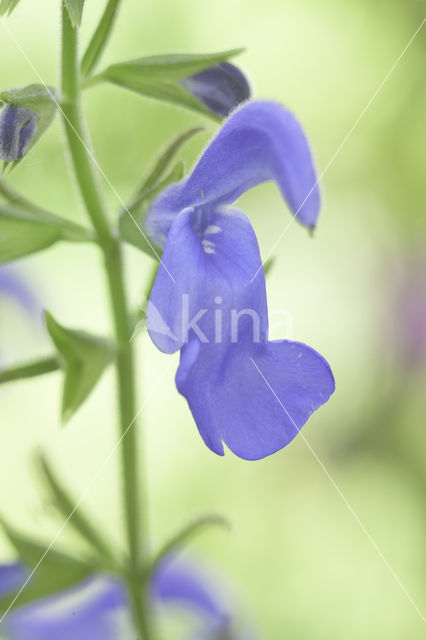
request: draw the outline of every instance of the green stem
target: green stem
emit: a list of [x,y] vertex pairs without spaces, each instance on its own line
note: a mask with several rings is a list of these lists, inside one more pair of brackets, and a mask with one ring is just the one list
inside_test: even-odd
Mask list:
[[140,565],[146,561],[139,556],[143,540],[140,517],[141,516],[137,459],[137,440],[134,367],[132,345],[130,341],[131,330],[124,281],[124,270],[120,243],[112,229],[106,214],[93,162],[80,101],[80,76],[78,68],[77,45],[77,30],[72,28],[65,6],[62,6],[62,91],[63,99],[62,106],[65,131],[73,167],[82,198],[98,238],[103,254],[110,296],[118,354],[116,363],[119,404],[122,465],[124,480],[123,495],[130,562],[130,570],[127,585],[133,607],[135,622],[141,638],[148,640],[151,636],[149,628],[146,591],[142,589],[142,583],[135,576],[140,576]]
[[99,23],[95,31],[83,57],[81,65],[81,71],[83,76],[89,76],[97,64],[108,41],[116,18],[121,0],[109,0]]
[[10,186],[4,179],[0,178],[0,194],[9,202],[14,205],[17,205],[21,207],[25,210],[38,211],[38,207],[33,203],[27,199]]
[[15,381],[22,379],[35,377],[53,372],[61,368],[59,360],[54,356],[52,357],[33,362],[20,365],[1,372],[0,373],[0,384]]

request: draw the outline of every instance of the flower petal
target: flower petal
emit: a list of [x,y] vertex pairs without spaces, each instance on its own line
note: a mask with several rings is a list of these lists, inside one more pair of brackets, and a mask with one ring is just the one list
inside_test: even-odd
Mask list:
[[172,221],[183,208],[190,207],[213,206],[232,203],[247,190],[265,181],[275,180],[291,211],[303,225],[311,228],[315,226],[319,214],[320,198],[316,175],[309,146],[301,125],[291,112],[277,103],[266,101],[254,101],[245,104],[233,112],[206,149],[188,179],[165,190],[154,202],[147,216],[146,224],[148,232],[159,245],[163,245]]
[[5,266],[0,267],[0,296],[5,294],[15,298],[30,315],[35,315],[40,312],[40,307],[33,293],[24,280],[20,277],[19,273],[16,269]]
[[20,563],[13,563],[15,564],[0,565],[0,598],[19,588],[23,585],[28,576],[28,572]]
[[[223,588],[218,586],[215,576],[200,566],[199,562],[183,560],[178,556],[172,555],[165,558],[155,570],[151,584],[151,592],[154,600],[164,605],[183,608],[197,616],[199,623],[195,635],[190,637],[199,640],[214,640],[218,638],[243,638],[242,634],[237,636],[232,627],[234,626],[230,609],[230,601],[229,594],[223,594]],[[248,634],[243,637],[248,638]]]
[[127,608],[127,603],[124,587],[116,580],[99,577],[90,580],[76,588],[41,601],[35,604],[26,606],[9,613],[1,627],[0,632],[8,640],[65,640],[116,640],[116,638],[132,638],[131,624]]
[[267,337],[267,314],[265,285],[263,272],[251,283],[252,276],[262,266],[256,236],[247,217],[237,209],[229,208],[210,212],[208,221],[203,230],[197,233],[194,218],[198,212],[188,207],[180,213],[173,224],[166,244],[156,280],[152,292],[147,315],[147,327],[152,340],[161,351],[168,353],[175,352],[195,336],[203,343],[230,342],[232,328],[231,317],[232,309],[237,313],[250,309],[255,319],[243,318],[243,322],[252,322],[260,336]]
[[173,555],[168,557],[160,563],[153,575],[151,587],[154,599],[167,603],[182,603],[191,609],[203,615],[222,620],[229,618],[224,602],[212,587],[207,575],[203,572],[192,562],[182,560]]
[[200,433],[208,447],[218,454],[223,454],[222,440],[238,457],[250,460],[263,458],[286,446],[295,437],[312,413],[328,400],[334,389],[334,380],[329,365],[316,351],[301,343],[284,340],[259,344],[241,343],[233,345],[200,345],[198,352],[189,349],[190,345],[183,351],[181,364],[176,377],[176,382],[179,392],[186,397]]

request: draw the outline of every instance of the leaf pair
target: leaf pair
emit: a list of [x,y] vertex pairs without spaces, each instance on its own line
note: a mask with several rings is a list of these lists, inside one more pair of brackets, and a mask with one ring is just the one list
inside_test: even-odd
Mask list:
[[64,521],[64,526],[69,524],[92,549],[89,559],[82,559],[57,550],[53,547],[57,537],[48,545],[35,540],[21,533],[0,518],[0,524],[22,563],[27,570],[27,575],[17,591],[0,599],[0,614],[44,598],[75,586],[98,570],[116,570],[116,564],[109,545],[83,511],[79,503],[74,500],[57,478],[52,469],[45,459],[40,458],[40,471],[48,489],[51,501]]

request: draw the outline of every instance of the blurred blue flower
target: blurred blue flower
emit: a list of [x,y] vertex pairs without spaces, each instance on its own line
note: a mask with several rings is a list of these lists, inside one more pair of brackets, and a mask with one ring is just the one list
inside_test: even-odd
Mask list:
[[24,107],[13,104],[6,104],[0,112],[0,160],[7,162],[13,162],[23,157],[28,149],[36,130],[38,118],[36,113]]
[[6,296],[16,300],[30,315],[34,314],[40,309],[36,298],[31,290],[16,270],[8,266],[4,266],[0,268],[0,297]]
[[334,390],[334,380],[328,364],[316,351],[301,343],[286,341],[268,341],[268,315],[264,274],[255,232],[244,213],[230,205],[247,190],[265,181],[274,179],[293,214],[301,224],[313,229],[319,216],[320,200],[315,171],[306,137],[296,118],[280,104],[264,101],[255,101],[244,105],[233,113],[204,152],[189,178],[166,189],[153,203],[145,222],[151,238],[164,250],[148,308],[147,326],[152,340],[161,351],[171,354],[181,348],[181,359],[176,379],[178,390],[186,397],[200,433],[208,447],[223,456],[223,441],[238,456],[248,459],[262,458],[282,448],[292,440],[311,414],[327,400]]
[[424,244],[419,247],[411,247],[400,263],[398,270],[393,270],[391,280],[387,283],[390,290],[390,302],[391,312],[388,318],[388,322],[391,326],[391,332],[390,337],[397,352],[398,364],[403,366],[405,372],[416,372],[426,364],[426,253]]
[[188,77],[181,81],[182,85],[205,105],[209,109],[220,116],[225,117],[240,104],[249,99],[251,95],[251,91],[249,83],[243,72],[236,66],[227,62],[225,62],[209,68],[201,72]]
[[[134,640],[125,588],[119,580],[109,577],[95,576],[78,587],[9,612],[0,630],[1,635],[7,640],[118,640]],[[151,597],[153,609],[163,607],[170,612],[173,608],[194,614],[194,627],[189,638],[193,640],[216,640],[220,638],[228,640],[248,640],[249,636],[246,631],[242,634],[233,631],[233,621],[227,604],[214,587],[210,577],[193,564],[172,556],[162,561],[154,573],[151,582]],[[0,597],[23,585],[27,573],[19,564],[0,566]]]

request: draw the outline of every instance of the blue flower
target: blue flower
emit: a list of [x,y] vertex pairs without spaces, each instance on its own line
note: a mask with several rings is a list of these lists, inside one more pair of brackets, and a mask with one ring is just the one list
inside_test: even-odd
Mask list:
[[220,64],[216,65],[182,80],[181,84],[210,110],[223,117],[227,116],[236,107],[241,103],[249,99],[251,95],[250,86],[246,77],[240,69],[232,64],[225,62]]
[[0,267],[0,297],[5,296],[13,298],[31,315],[33,315],[39,311],[39,306],[35,297],[30,289],[24,281],[19,275],[16,270],[7,266]]
[[[134,640],[125,587],[118,579],[99,575],[72,589],[14,610],[8,614],[0,630],[5,640],[81,640]],[[248,631],[241,633],[234,631],[232,618],[229,606],[214,587],[210,577],[190,562],[171,556],[162,561],[155,571],[151,581],[151,597],[153,613],[159,613],[159,609],[169,612],[183,610],[194,615],[190,640],[216,640],[219,636],[231,640],[249,640]],[[27,573],[19,564],[0,566],[0,596],[12,592],[23,584]]]
[[38,117],[36,113],[24,107],[13,104],[6,104],[0,112],[0,160],[7,162],[13,162],[23,157],[29,148],[37,127]]
[[[130,624],[125,615],[127,606],[125,592],[120,582],[111,578],[96,576],[77,587],[11,611],[6,616],[0,628],[0,635],[7,640],[84,640],[115,640],[119,637],[124,640],[134,638],[130,633]],[[19,564],[0,567],[0,593],[7,594],[19,589],[25,581],[26,572]],[[16,578],[13,585],[11,578],[14,573]],[[7,580],[7,591],[3,586]]]
[[389,303],[385,306],[386,312],[385,322],[390,327],[386,337],[390,340],[392,348],[395,349],[398,365],[404,367],[405,375],[417,372],[426,365],[426,253],[424,243],[419,246],[412,246],[397,264],[397,268],[390,264],[391,274],[389,278],[389,268],[386,272]]
[[223,441],[238,456],[248,459],[261,459],[287,445],[314,411],[327,401],[334,390],[334,380],[328,364],[316,351],[301,343],[284,340],[268,342],[268,317],[265,280],[256,235],[246,215],[230,205],[247,190],[265,181],[274,179],[295,218],[306,227],[314,228],[319,214],[320,199],[316,176],[307,140],[297,119],[281,105],[265,101],[255,101],[244,105],[233,113],[207,148],[187,179],[166,189],[154,202],[147,216],[146,227],[151,237],[164,251],[148,308],[147,326],[152,340],[161,351],[171,353],[181,349],[181,359],[176,379],[178,390],[187,400],[201,435],[209,449],[223,456]]
[[217,584],[213,575],[200,566],[199,562],[181,560],[174,555],[162,561],[152,579],[151,591],[153,600],[165,608],[184,609],[193,615],[198,621],[194,633],[190,638],[194,640],[217,640],[221,638],[225,640],[248,640],[255,637],[252,628],[248,626],[236,628],[234,611],[230,603],[229,593],[224,594]]

